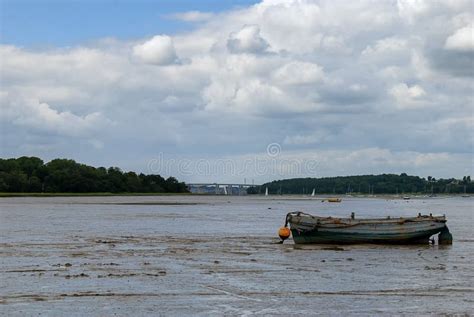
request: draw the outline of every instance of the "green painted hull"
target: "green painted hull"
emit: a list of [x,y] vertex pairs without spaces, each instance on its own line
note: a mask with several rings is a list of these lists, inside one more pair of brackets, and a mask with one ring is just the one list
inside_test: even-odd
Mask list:
[[429,243],[429,238],[434,235],[439,233],[442,229],[434,229],[415,234],[402,234],[364,233],[325,232],[316,230],[305,232],[300,232],[297,230],[293,229],[291,230],[293,238],[295,244],[359,244],[364,243],[387,244],[425,244]]

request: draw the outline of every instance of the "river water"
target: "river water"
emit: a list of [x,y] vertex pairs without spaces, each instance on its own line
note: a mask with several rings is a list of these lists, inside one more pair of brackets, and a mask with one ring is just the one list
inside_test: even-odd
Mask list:
[[[149,315],[178,316],[267,315],[271,316],[352,315],[468,315],[474,313],[474,245],[473,228],[474,198],[451,197],[421,198],[411,200],[344,197],[342,203],[329,203],[305,197],[195,196],[184,196],[11,198],[0,198],[0,314],[11,316],[39,315],[58,316],[98,315],[103,316],[134,316]],[[415,216],[420,213],[446,214],[454,242],[452,246],[378,246],[374,245],[334,246],[295,246],[290,239],[279,245],[276,231],[283,223],[286,212],[299,210],[319,215],[348,216],[353,211],[357,217],[398,216]]]

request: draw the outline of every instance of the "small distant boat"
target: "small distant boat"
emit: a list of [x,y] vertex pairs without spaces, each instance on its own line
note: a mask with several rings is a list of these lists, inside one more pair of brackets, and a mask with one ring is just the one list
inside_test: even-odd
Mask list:
[[327,201],[333,203],[338,203],[342,201],[342,199],[340,198],[328,198]]
[[268,196],[268,187],[266,187],[265,194],[265,196]]
[[311,194],[311,197],[314,197],[315,195],[315,188],[314,188]]
[[290,225],[291,233],[295,244],[345,244],[368,243],[391,244],[415,244],[424,243],[428,244],[432,235],[439,234],[438,239],[438,244],[452,244],[452,237],[446,225],[447,220],[445,216],[420,215],[416,217],[400,218],[378,218],[356,219],[353,212],[350,218],[320,217],[301,212],[289,212],[286,217],[284,229]]
[[403,200],[409,200],[412,199],[408,196],[405,196],[404,195]]

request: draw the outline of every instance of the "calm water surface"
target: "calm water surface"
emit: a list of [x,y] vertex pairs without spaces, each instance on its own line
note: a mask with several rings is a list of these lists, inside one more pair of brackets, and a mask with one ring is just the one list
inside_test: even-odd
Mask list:
[[[472,314],[474,310],[474,275],[473,198],[423,198],[410,200],[366,198],[344,198],[342,203],[322,203],[320,199],[288,197],[182,196],[144,197],[67,197],[45,198],[0,198],[0,315],[38,315],[61,316],[98,315],[102,316],[153,315],[175,316],[196,315],[208,316],[237,315],[435,315]],[[277,244],[276,230],[283,224],[286,212],[298,210],[320,215],[349,216],[352,211],[359,217],[388,216],[414,216],[419,213],[447,214],[449,227],[454,237],[453,246],[380,246],[368,245],[346,246],[294,246],[291,239],[283,244]]]

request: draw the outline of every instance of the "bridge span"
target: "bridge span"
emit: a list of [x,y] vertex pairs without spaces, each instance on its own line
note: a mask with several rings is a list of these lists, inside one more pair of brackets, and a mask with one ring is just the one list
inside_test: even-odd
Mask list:
[[209,194],[226,195],[243,195],[247,194],[247,189],[256,186],[261,186],[256,184],[226,183],[186,183],[186,187],[187,186],[191,193]]

